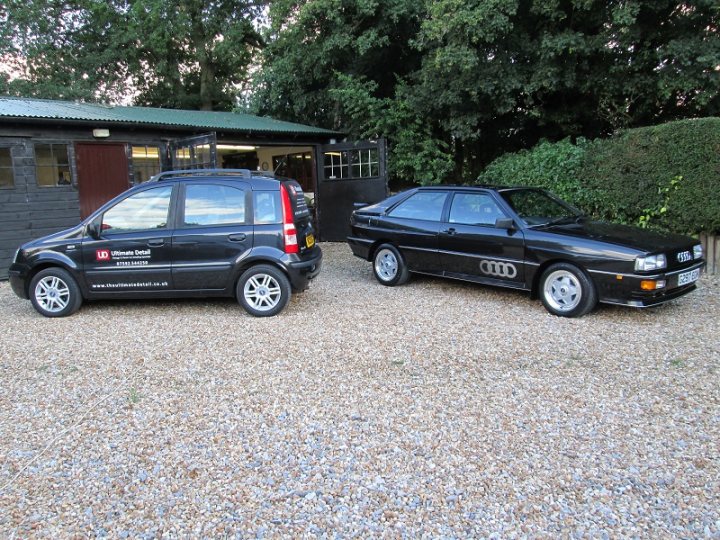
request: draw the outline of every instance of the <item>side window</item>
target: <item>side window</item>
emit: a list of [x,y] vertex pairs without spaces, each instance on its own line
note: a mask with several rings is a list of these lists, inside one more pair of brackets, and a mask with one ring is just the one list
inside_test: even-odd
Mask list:
[[490,195],[485,193],[456,193],[453,199],[450,211],[449,222],[461,224],[480,225],[494,225],[497,218],[506,217]]
[[254,224],[276,224],[282,222],[282,211],[279,191],[257,191],[253,192],[254,220]]
[[105,212],[103,216],[102,227],[103,233],[121,233],[145,230],[161,229],[167,227],[169,209],[172,190],[171,185],[143,191],[130,196]]
[[68,153],[68,149],[66,144],[45,144],[35,143],[35,150],[36,175],[38,187],[47,187],[67,185],[71,185],[71,174]]
[[416,193],[401,203],[389,213],[390,216],[395,217],[433,221],[440,221],[444,204],[447,196],[447,192],[440,192],[430,191]]
[[245,223],[245,190],[221,185],[207,184],[191,184],[186,186],[183,224],[187,227],[210,226]]
[[15,186],[13,164],[10,148],[0,148],[0,189],[7,188],[14,188]]

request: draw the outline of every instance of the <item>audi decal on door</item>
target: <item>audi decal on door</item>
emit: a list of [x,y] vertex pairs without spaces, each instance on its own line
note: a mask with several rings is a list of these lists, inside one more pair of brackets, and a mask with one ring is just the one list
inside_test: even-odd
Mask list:
[[511,263],[501,261],[489,260],[483,260],[480,264],[480,269],[483,274],[505,279],[512,279],[516,277],[518,273],[516,266]]

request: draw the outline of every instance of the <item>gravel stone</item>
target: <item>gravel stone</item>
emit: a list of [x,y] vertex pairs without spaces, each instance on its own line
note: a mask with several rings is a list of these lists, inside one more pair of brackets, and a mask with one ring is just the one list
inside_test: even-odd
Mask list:
[[43,319],[27,301],[16,299],[7,282],[0,283],[0,382],[0,538],[60,538],[97,535],[112,538],[390,537],[403,538],[639,537],[720,538],[720,277],[703,277],[697,292],[650,311],[603,306],[579,320],[554,317],[526,293],[417,276],[400,288],[378,285],[369,264],[353,257],[345,244],[324,244],[324,270],[307,291],[294,296],[282,315],[272,318],[252,318],[231,299],[89,302],[72,318]]

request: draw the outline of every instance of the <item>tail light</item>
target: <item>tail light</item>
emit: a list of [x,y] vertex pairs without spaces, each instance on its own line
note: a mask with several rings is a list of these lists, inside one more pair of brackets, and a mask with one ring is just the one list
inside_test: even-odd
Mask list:
[[294,222],[294,216],[288,192],[285,186],[281,184],[280,189],[281,193],[283,216],[283,229],[284,249],[286,254],[299,253],[299,250],[297,236],[297,231]]

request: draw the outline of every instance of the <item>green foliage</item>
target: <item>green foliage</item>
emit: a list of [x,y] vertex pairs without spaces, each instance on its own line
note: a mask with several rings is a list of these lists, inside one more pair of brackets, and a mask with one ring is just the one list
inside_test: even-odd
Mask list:
[[638,225],[642,228],[647,228],[651,226],[651,221],[655,222],[666,214],[671,202],[673,192],[677,191],[679,185],[682,180],[682,176],[676,176],[666,185],[658,187],[657,192],[661,199],[656,203],[655,207],[643,209],[643,213],[638,217]]
[[247,80],[253,52],[262,43],[252,21],[260,14],[263,2],[219,0],[207,3],[201,0],[71,0],[67,1],[9,0],[0,15],[0,56],[4,61],[0,73],[0,92],[45,98],[120,101],[134,95],[135,104],[179,108],[232,109],[241,84]]
[[588,191],[579,180],[587,143],[583,139],[576,144],[567,139],[556,143],[542,142],[532,149],[503,155],[492,162],[477,179],[480,184],[541,187],[549,190],[582,209],[592,206]]
[[688,0],[680,7],[675,0],[378,0],[277,0],[271,4],[264,63],[253,105],[255,111],[297,121],[312,123],[346,131],[351,138],[370,133],[388,137],[397,173],[422,182],[471,181],[496,156],[534,146],[540,141],[601,137],[622,129],[690,117],[720,114],[720,81],[716,68],[720,63],[720,42],[717,38],[720,15],[715,0]]
[[588,149],[579,177],[595,198],[595,212],[602,217],[634,224],[646,221],[643,216],[650,216],[650,226],[686,233],[720,232],[720,118],[704,118],[673,122],[651,127],[630,130],[610,139],[595,141]]
[[581,139],[576,145],[567,140],[556,143],[542,142],[531,150],[507,154],[493,161],[478,178],[478,182],[500,185],[526,185],[546,188],[598,218],[634,225],[690,234],[720,231],[720,117],[670,122],[658,126],[627,130],[614,137],[587,142]]

